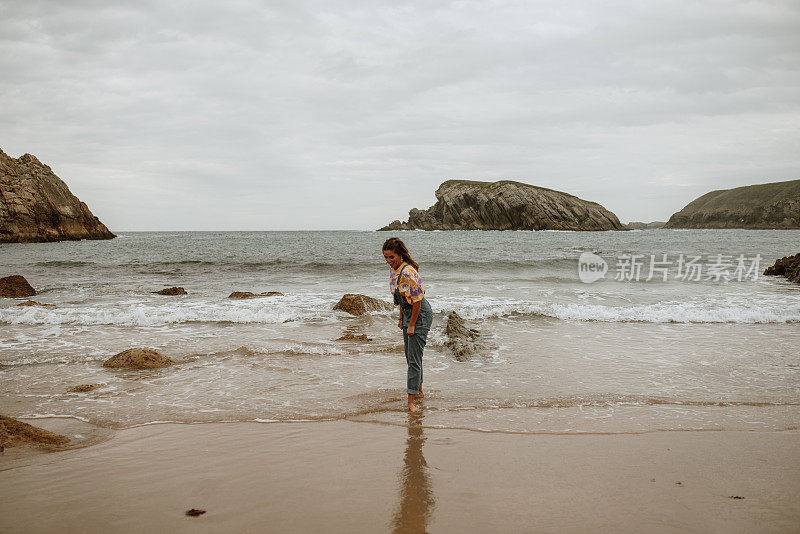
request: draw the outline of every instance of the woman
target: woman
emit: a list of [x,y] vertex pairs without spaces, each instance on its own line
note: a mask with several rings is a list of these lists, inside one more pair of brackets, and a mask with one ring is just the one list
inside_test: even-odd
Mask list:
[[422,359],[423,351],[432,322],[433,312],[425,296],[424,287],[418,273],[419,266],[411,257],[405,244],[398,238],[392,237],[385,241],[382,248],[385,259],[390,268],[390,290],[393,295],[395,304],[400,306],[401,311],[398,327],[402,329],[407,363],[407,399],[409,411],[414,412],[419,410],[414,404],[414,398],[423,398],[422,385],[423,380]]

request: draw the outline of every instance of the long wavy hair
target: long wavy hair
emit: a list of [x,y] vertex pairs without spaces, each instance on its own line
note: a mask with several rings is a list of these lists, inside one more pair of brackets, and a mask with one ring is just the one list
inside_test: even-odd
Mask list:
[[419,268],[418,263],[413,260],[406,246],[403,241],[396,237],[391,237],[384,242],[382,249],[384,251],[391,251],[399,255],[403,261],[413,266],[418,272]]

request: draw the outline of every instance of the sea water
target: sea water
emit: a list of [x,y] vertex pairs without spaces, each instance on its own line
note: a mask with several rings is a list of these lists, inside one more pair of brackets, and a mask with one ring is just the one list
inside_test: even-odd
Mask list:
[[[22,299],[0,299],[0,413],[17,417],[72,417],[113,429],[156,422],[261,421],[347,419],[395,424],[403,423],[406,366],[395,312],[375,312],[357,318],[332,308],[344,293],[360,293],[391,302],[381,245],[391,234],[403,238],[416,260],[435,316],[424,357],[425,425],[502,432],[553,433],[609,433],[663,430],[783,430],[800,428],[800,285],[760,274],[778,258],[800,251],[800,231],[688,230],[650,230],[622,232],[356,232],[231,232],[121,233],[115,240],[0,245],[0,276],[23,274],[37,290],[36,300],[54,307],[18,307]],[[152,347],[179,362],[168,368],[140,371],[106,369],[102,362],[129,347]],[[480,333],[477,352],[459,360],[446,346],[445,322],[453,310]],[[579,275],[579,257],[599,258],[608,266],[604,277],[587,284]],[[279,291],[284,295],[231,301],[232,291]],[[153,292],[169,286],[184,286],[186,296],[160,296]],[[370,342],[336,340],[347,332],[368,335]],[[73,386],[91,383],[100,387],[88,393],[68,393]]]

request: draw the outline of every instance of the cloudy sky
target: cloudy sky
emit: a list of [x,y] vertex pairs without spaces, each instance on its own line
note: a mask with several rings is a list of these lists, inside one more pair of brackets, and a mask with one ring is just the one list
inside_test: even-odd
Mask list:
[[48,164],[113,231],[155,230],[373,229],[434,203],[434,191],[444,179],[510,179],[561,190],[603,204],[625,222],[663,220],[696,197],[711,190],[800,177],[800,1],[752,1],[418,1],[138,1],[129,3],[100,0],[0,0],[0,148],[15,158],[29,151]]

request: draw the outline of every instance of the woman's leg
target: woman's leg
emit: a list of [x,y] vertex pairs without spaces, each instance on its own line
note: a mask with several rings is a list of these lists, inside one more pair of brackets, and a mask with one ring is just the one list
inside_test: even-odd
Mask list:
[[407,392],[409,399],[409,409],[416,411],[411,408],[413,399],[417,397],[422,397],[421,385],[423,380],[423,375],[422,358],[427,336],[427,330],[424,329],[411,336],[406,335],[407,343],[406,357],[408,366],[407,381]]

